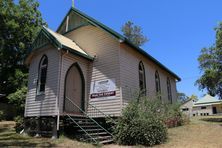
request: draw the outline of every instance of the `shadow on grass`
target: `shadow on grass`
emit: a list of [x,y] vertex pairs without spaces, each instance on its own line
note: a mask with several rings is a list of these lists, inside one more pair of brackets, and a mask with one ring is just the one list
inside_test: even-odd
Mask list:
[[41,138],[34,138],[17,134],[13,128],[1,127],[0,128],[0,147],[16,146],[23,147],[55,147],[55,144],[52,143],[51,139]]
[[0,141],[0,145],[1,147],[5,146],[4,147],[8,146],[12,146],[27,147],[54,147],[55,145],[49,142],[44,142],[40,144],[41,143],[36,143],[28,141],[15,141],[9,140],[11,141]]
[[7,131],[9,130],[6,128],[0,128],[0,134]]
[[201,120],[209,122],[222,122],[222,118],[205,118],[201,119]]

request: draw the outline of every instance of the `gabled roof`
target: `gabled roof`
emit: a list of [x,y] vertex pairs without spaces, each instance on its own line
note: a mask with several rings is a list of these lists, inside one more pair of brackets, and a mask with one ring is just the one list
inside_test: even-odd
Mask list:
[[[89,55],[75,43],[75,42],[68,38],[60,34],[59,34],[44,26],[43,25],[42,31],[41,29],[40,34],[43,33],[46,38],[55,46],[59,49],[65,49],[70,51],[71,53],[76,54],[85,58],[90,59],[88,60],[93,60],[93,58]],[[36,41],[38,38],[37,36]]]
[[188,98],[190,99],[188,99],[181,103],[183,104],[180,105],[183,105],[187,103],[193,99]]
[[166,71],[172,75],[179,81],[182,79],[173,72],[166,67],[153,57],[149,54],[139,47],[135,45],[125,37],[122,35],[118,33],[112,29],[101,23],[93,18],[78,10],[74,8],[71,8],[64,19],[63,20],[59,27],[58,26],[57,32],[59,31],[65,21],[67,16],[72,12],[76,13],[77,14],[88,21],[91,24],[100,28],[109,33],[113,36],[120,40],[121,40],[143,55]]
[[216,103],[222,103],[222,101],[217,99],[216,98],[211,96],[207,94],[208,95],[206,95],[202,98],[197,101],[194,105],[196,106],[201,105],[205,105],[208,104],[206,105],[211,104],[216,104],[214,103],[218,104]]

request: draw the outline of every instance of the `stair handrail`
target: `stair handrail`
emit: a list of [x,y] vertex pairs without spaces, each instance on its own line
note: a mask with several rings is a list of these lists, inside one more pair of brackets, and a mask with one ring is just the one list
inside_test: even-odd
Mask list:
[[71,116],[67,114],[67,115],[79,128],[83,131],[85,131],[83,132],[87,134],[87,136],[89,136],[97,145],[98,143],[92,136],[88,134],[88,132],[81,127]]
[[96,110],[100,113],[106,117],[104,118],[108,118],[107,119],[111,120],[112,123],[116,123],[114,119],[113,121],[113,118],[109,115],[106,114],[93,105],[90,103],[87,104]]
[[[67,97],[65,98],[68,100],[76,107],[87,117],[95,123],[101,128],[113,137],[114,137],[112,134],[99,124],[99,123],[89,116],[88,116],[86,112],[84,111],[70,99]],[[67,113],[67,115],[68,115],[68,114]]]

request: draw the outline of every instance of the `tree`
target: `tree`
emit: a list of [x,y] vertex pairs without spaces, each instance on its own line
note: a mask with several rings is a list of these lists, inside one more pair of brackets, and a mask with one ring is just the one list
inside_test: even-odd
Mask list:
[[126,22],[122,27],[122,29],[121,29],[125,37],[128,38],[129,42],[130,41],[137,46],[141,46],[149,40],[143,35],[141,27],[136,25],[130,21]]
[[197,101],[198,97],[196,95],[192,94],[189,98],[192,100]]
[[190,98],[188,97],[187,97],[185,93],[181,93],[179,92],[177,93],[178,99],[178,101],[182,102],[182,103],[188,100]]
[[220,99],[222,99],[222,22],[216,29],[215,27],[216,35],[216,40],[215,44],[208,48],[203,48],[201,51],[201,53],[198,59],[199,63],[199,67],[202,73],[201,77],[196,81],[196,85],[198,85],[200,90],[207,90],[210,95],[215,96],[215,95],[219,96]]
[[[7,95],[16,91],[17,90],[22,88],[27,81],[27,76],[28,68],[24,65],[24,61],[28,54],[32,43],[37,34],[40,30],[41,26],[45,24],[38,9],[39,3],[34,0],[20,0],[16,2],[12,0],[0,0],[0,59],[0,93],[3,93]],[[19,80],[16,75],[18,74],[26,76]]]

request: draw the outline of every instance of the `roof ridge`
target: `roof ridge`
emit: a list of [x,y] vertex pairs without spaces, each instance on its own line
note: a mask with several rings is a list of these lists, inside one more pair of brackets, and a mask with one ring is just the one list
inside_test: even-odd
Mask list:
[[75,8],[71,7],[70,9],[64,18],[62,22],[58,28],[56,32],[58,32],[62,25],[65,20],[66,16],[72,11],[73,11],[82,17],[86,19],[93,25],[97,26],[109,33],[115,37],[121,40],[133,48],[134,48],[143,55],[145,56],[152,61],[165,70],[172,75],[179,81],[181,81],[181,78],[173,72],[170,70],[156,59],[146,52],[146,51],[132,43],[132,42],[122,35],[109,27],[100,22],[84,13],[81,11]]
[[[72,40],[71,39],[56,32],[55,32],[49,28],[44,26],[43,27],[43,31],[44,31],[49,34],[50,34],[50,35],[54,40],[60,44],[59,48],[62,48],[67,49],[72,52],[74,52],[74,53],[89,59],[91,60],[94,59],[79,46]],[[56,37],[57,36],[59,37]]]

